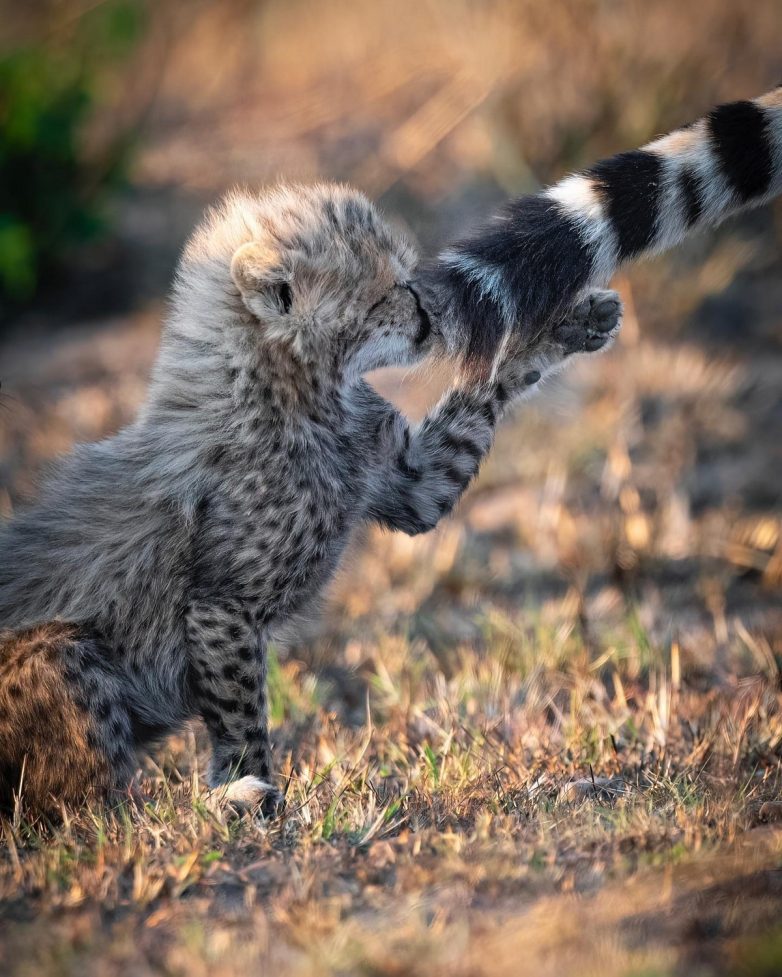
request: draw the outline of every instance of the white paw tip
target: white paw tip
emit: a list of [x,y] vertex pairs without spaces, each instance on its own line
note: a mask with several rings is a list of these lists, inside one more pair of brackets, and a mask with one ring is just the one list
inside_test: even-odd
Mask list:
[[213,793],[221,801],[249,806],[254,806],[261,803],[268,795],[278,793],[273,785],[255,776],[247,775],[229,783],[215,788]]

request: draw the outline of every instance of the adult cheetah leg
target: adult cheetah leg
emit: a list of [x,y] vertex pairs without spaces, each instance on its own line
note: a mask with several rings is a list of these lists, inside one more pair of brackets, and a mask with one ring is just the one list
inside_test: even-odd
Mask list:
[[607,348],[612,344],[620,329],[623,309],[618,293],[609,290],[599,289],[590,292],[560,320],[543,328],[530,339],[511,335],[496,364],[495,378],[508,393],[510,399],[518,399],[527,391],[533,390],[537,381],[562,369],[574,354],[591,354]]

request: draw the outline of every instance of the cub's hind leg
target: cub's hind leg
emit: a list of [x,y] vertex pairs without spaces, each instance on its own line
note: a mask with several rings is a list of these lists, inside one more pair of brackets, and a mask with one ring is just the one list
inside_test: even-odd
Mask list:
[[81,633],[76,626],[53,622],[20,632],[0,634],[0,807],[9,808],[16,794],[21,797],[23,809],[36,813],[57,812],[61,804],[77,805],[92,797],[103,798],[128,789],[136,766],[131,720],[127,704],[127,692],[98,637]]

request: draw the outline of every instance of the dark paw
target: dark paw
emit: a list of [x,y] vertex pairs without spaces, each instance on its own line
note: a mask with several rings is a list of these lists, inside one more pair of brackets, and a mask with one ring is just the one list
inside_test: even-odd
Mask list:
[[606,346],[613,340],[621,324],[622,305],[617,293],[604,290],[597,290],[591,293],[570,312],[565,320],[553,329],[554,340],[564,348],[565,355],[581,352],[594,352]]
[[266,794],[260,806],[260,812],[264,819],[273,819],[282,816],[285,810],[285,799],[283,794],[276,789]]

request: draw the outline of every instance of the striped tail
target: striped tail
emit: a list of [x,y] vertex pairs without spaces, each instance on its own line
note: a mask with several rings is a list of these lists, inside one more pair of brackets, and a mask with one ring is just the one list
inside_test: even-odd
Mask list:
[[442,325],[453,349],[465,350],[468,356],[490,357],[509,328],[530,333],[555,316],[563,315],[588,287],[604,287],[620,264],[644,253],[671,249],[693,230],[714,225],[741,208],[759,205],[782,192],[782,85],[757,99],[721,105],[697,122],[647,144],[643,148],[612,156],[540,193],[511,201],[480,231],[442,251],[437,261],[421,271],[421,285],[425,300]]

